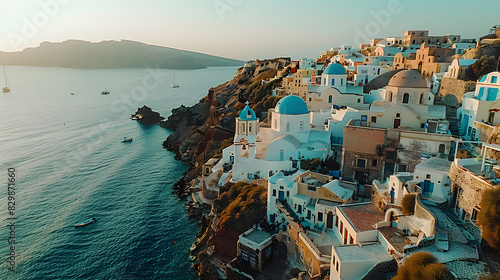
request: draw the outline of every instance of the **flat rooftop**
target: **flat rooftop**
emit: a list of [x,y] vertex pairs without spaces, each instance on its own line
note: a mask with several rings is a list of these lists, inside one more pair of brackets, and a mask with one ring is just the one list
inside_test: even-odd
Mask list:
[[406,246],[406,241],[404,232],[400,230],[395,227],[383,227],[378,229],[380,232],[385,238],[398,252],[403,253],[404,249],[405,244]]
[[397,174],[395,175],[401,183],[402,182],[405,183],[409,181],[413,180],[413,174],[411,175],[407,175],[406,173],[404,174]]
[[339,206],[337,207],[351,223],[353,225],[357,232],[359,232],[371,230],[375,230],[375,224],[380,221],[384,220],[385,215],[376,208],[375,205],[371,203],[350,204]]
[[337,202],[331,201],[323,199],[318,199],[317,202],[317,204],[320,204],[333,207],[338,206],[343,204],[339,202]]
[[379,242],[374,244],[366,245],[361,246],[357,245],[334,246],[334,250],[336,251],[339,258],[342,262],[362,262],[371,261],[377,263],[391,260],[392,258],[384,247]]
[[434,157],[432,157],[419,164],[414,168],[416,169],[420,169],[431,170],[448,173],[452,162],[445,159],[438,158]]
[[259,244],[263,243],[272,236],[271,235],[269,232],[268,232],[256,229],[254,229],[254,230],[242,238],[245,238],[257,244]]

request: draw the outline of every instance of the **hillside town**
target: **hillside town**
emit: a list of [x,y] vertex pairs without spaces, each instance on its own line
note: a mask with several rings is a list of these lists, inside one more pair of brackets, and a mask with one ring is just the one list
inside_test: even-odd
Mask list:
[[[500,25],[495,25],[479,38],[463,38],[459,35],[433,35],[427,30],[409,30],[395,37],[375,38],[358,46],[343,45],[323,52],[316,58],[305,57],[297,61],[287,58],[279,58],[267,64],[257,60],[248,62],[236,73],[242,77],[261,77],[256,87],[268,89],[271,106],[263,107],[248,95],[240,94],[221,107],[213,96],[209,111],[211,128],[229,137],[218,153],[202,159],[201,176],[192,180],[188,187],[191,201],[187,207],[209,221],[192,248],[192,257],[202,279],[352,279],[410,279],[400,275],[406,260],[422,252],[430,252],[443,267],[445,277],[431,279],[472,279],[500,273],[499,254],[490,227],[498,227],[499,220],[486,205],[498,205],[497,196],[500,183],[500,112]],[[220,224],[240,217],[250,220],[246,229],[242,223],[228,228]],[[260,191],[249,190],[239,197],[232,188],[246,184]],[[263,200],[260,206],[245,205],[245,199]],[[184,158],[194,151],[194,145],[181,150]],[[256,220],[250,217],[253,212],[264,214]],[[262,76],[270,68],[275,68],[273,75]],[[232,128],[222,128],[222,121]],[[232,114],[233,122],[225,119]]]

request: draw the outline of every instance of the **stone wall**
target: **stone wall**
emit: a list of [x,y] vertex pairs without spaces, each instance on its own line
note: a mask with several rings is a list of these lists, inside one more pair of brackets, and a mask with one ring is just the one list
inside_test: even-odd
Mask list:
[[460,188],[458,199],[458,207],[462,209],[466,212],[468,217],[471,217],[474,207],[479,206],[484,190],[492,187],[491,183],[485,180],[464,168],[458,166],[455,161],[450,167],[449,176],[451,178],[453,187],[453,192],[459,191],[455,188]]
[[439,91],[439,95],[444,104],[450,106],[458,106],[462,101],[464,93],[472,91],[475,91],[476,82],[472,81],[465,81],[456,79],[448,78],[443,78],[441,82]]

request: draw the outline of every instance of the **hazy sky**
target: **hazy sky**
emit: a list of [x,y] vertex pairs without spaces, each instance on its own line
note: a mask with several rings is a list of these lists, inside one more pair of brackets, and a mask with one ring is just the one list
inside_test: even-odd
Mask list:
[[16,51],[37,46],[44,41],[56,42],[71,39],[94,41],[125,39],[245,60],[256,58],[270,58],[280,56],[292,56],[295,60],[305,56],[316,57],[323,51],[344,43],[357,43],[373,37],[401,36],[405,30],[430,30],[430,35],[460,34],[464,38],[477,38],[486,34],[493,25],[500,24],[500,0],[479,1],[445,0],[367,0],[345,1],[323,0],[316,1],[294,0],[178,0],[144,0],[138,1],[118,0],[0,0],[0,51]]

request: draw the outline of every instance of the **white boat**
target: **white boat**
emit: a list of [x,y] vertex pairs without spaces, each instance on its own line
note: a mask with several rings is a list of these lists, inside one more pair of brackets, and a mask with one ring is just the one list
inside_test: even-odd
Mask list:
[[175,75],[176,74],[172,73],[172,82],[171,86],[172,88],[176,88],[180,87],[179,85],[175,84]]
[[6,75],[5,67],[3,64],[3,69],[4,75],[5,85],[7,86],[3,87],[3,93],[7,93],[10,92],[10,87],[9,89],[8,81]]

